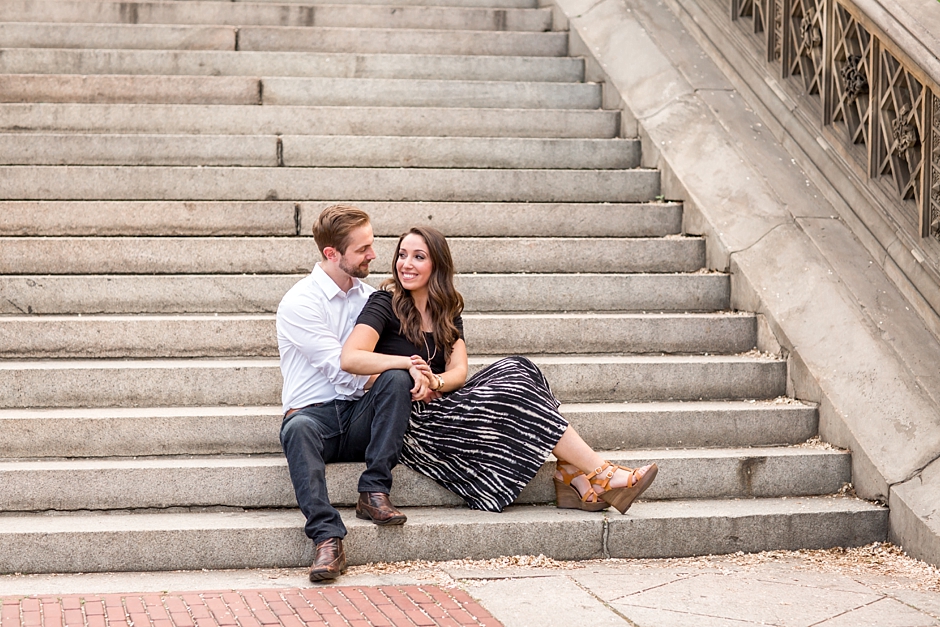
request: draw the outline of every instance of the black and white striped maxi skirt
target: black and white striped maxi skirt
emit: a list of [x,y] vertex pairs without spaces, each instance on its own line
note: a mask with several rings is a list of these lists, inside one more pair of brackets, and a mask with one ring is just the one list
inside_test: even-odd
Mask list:
[[558,411],[559,404],[541,371],[528,358],[508,357],[488,366],[471,377],[462,388],[429,403],[414,402],[409,428],[405,435],[400,461],[408,467],[433,479],[442,486],[464,498],[470,508],[498,512],[511,503],[535,475],[564,432],[568,424]]

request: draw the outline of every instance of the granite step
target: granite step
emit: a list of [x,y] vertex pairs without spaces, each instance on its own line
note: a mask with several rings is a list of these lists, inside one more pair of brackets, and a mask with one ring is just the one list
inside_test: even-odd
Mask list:
[[60,74],[238,76],[258,76],[368,78],[549,82],[581,82],[584,77],[584,62],[581,58],[424,54],[383,54],[241,51],[234,55],[229,51],[84,49],[46,49],[0,48],[0,74]]
[[204,134],[333,135],[433,137],[522,137],[611,139],[618,136],[620,120],[618,111],[566,109],[514,109],[435,107],[285,106],[160,104],[0,103],[0,131],[89,132],[129,133]]
[[132,2],[92,0],[9,0],[0,5],[0,22],[114,24],[149,25],[228,25],[232,26],[327,27],[387,29],[421,29],[475,31],[519,31],[542,32],[552,30],[552,12],[550,8],[512,9],[505,8],[416,6],[332,4],[308,5],[289,3],[228,2],[203,0],[189,0],[185,2],[136,0]]
[[[0,461],[0,498],[6,512],[148,509],[193,507],[289,508],[297,504],[285,459],[282,455],[245,457],[165,457],[146,459],[120,459]],[[851,478],[851,454],[841,451],[794,447],[771,448],[598,451],[605,460],[633,468],[655,461],[660,468],[656,481],[643,496],[644,500],[725,498],[762,498],[810,496],[837,493]],[[428,478],[400,465],[395,470],[391,498],[398,507],[442,507],[463,505],[463,500]],[[335,506],[354,506],[358,498],[357,479],[366,467],[360,463],[334,463],[326,466],[326,479],[331,501]],[[556,497],[553,481],[554,459],[549,459],[517,498],[516,505],[553,503]]]
[[263,77],[225,76],[163,76],[37,74],[0,74],[0,102],[9,103],[163,104],[242,105],[434,107],[545,109],[598,109],[601,105],[601,85],[590,83],[419,80],[403,79]]
[[413,137],[314,135],[100,134],[68,133],[0,133],[0,165],[120,165],[132,163],[136,166],[217,166],[415,168],[574,169],[627,169],[639,166],[640,146],[638,139],[592,139]]
[[[282,296],[304,275],[72,275],[0,275],[0,314],[263,313],[275,312]],[[454,282],[464,297],[468,312],[565,312],[582,311],[605,312],[704,312],[727,310],[730,302],[729,275],[714,273],[691,274],[459,274]],[[370,276],[369,282],[377,286],[387,275]]]
[[[241,202],[200,201],[0,201],[0,236],[270,236],[311,235],[312,226],[319,212],[334,201],[311,202],[267,201]],[[570,237],[659,237],[681,233],[682,204],[671,202],[632,203],[516,203],[390,202],[358,201],[357,205],[369,213],[376,236],[397,236],[416,224],[443,227],[449,237],[471,236],[492,237],[547,237],[563,233]]]
[[313,52],[371,54],[403,54],[558,57],[567,55],[568,34],[564,32],[475,31],[413,29],[381,29],[330,27],[288,27],[200,25],[61,24],[37,22],[0,23],[0,44],[4,48],[186,50]]
[[[625,516],[558,509],[550,506],[514,506],[499,514],[456,508],[408,508],[409,521],[403,526],[384,528],[356,519],[352,510],[343,509],[343,519],[349,530],[345,544],[350,565],[382,561],[484,559],[507,555],[540,554],[563,560],[604,558],[655,558],[756,551],[859,546],[886,539],[888,509],[856,499],[825,496],[787,499],[716,499],[639,502]],[[303,535],[303,518],[297,509],[166,513],[10,515],[0,527],[0,572],[87,572],[282,567],[307,567],[313,560],[312,543]]]
[[[279,403],[282,381],[279,365],[275,359],[250,359],[96,360],[0,361],[0,388],[6,391],[2,400],[3,408],[202,406],[211,405],[263,405]],[[532,356],[551,383],[553,392],[563,402],[759,399],[771,399],[786,394],[786,361],[757,354],[705,356],[588,355]],[[471,374],[497,359],[492,356],[470,357]]]
[[[174,238],[28,237],[0,238],[0,274],[292,274],[309,272],[320,256],[312,237],[255,237]],[[691,237],[655,238],[473,238],[451,237],[449,243],[456,267],[463,273],[559,273],[580,272],[603,273],[666,273],[693,272],[705,265],[704,239]],[[371,266],[376,270],[390,270],[398,238],[378,237],[375,241],[376,258]]]
[[[459,7],[512,8],[523,9],[533,9],[539,7],[537,0],[435,0],[432,5],[442,7],[448,6]],[[290,4],[310,5],[315,6],[323,4],[338,5],[346,4],[357,5],[388,5],[390,0],[291,0]],[[395,0],[394,5],[399,6],[410,6],[414,5],[425,6],[429,4],[427,0]],[[269,2],[282,5],[286,0],[231,0],[235,2],[243,2],[262,3]],[[192,1],[190,0],[169,0],[173,1]]]
[[[278,355],[274,314],[247,315],[130,316],[0,316],[0,359],[82,359],[212,357],[274,357]],[[752,314],[723,313],[709,314],[470,314],[463,315],[468,351],[473,355],[604,353],[735,354],[751,350],[756,345],[756,317]]]
[[235,170],[226,167],[32,166],[0,166],[0,197],[21,200],[221,200],[244,201],[271,200],[322,200],[342,198],[355,202],[366,200],[417,201],[550,202],[632,202],[653,200],[659,192],[659,171],[642,169],[624,170],[539,170],[360,168],[267,168],[245,167]]
[[[539,6],[537,0],[435,0],[433,6],[503,8],[533,9]],[[342,4],[363,5],[388,5],[390,0],[291,0],[291,4],[311,5],[316,6],[322,4],[338,5]],[[410,6],[414,5],[423,6],[429,5],[427,0],[397,0],[393,3],[398,6]],[[286,0],[231,0],[235,2],[270,2],[282,5]],[[170,0],[174,1],[191,1],[189,0]]]
[[[283,414],[279,406],[213,407],[14,409],[0,409],[0,458],[79,458],[178,455],[243,455],[281,452],[278,434]],[[800,444],[817,434],[818,420],[814,406],[783,397],[773,400],[563,404],[559,409],[590,446],[636,449],[746,447]]]

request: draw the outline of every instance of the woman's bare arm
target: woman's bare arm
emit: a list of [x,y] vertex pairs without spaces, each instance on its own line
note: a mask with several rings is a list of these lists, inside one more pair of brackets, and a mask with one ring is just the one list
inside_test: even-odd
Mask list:
[[387,370],[397,369],[408,370],[412,367],[412,361],[410,357],[387,355],[374,352],[379,336],[378,332],[370,326],[363,324],[357,324],[343,346],[341,354],[341,369],[351,374],[370,375],[379,374]]

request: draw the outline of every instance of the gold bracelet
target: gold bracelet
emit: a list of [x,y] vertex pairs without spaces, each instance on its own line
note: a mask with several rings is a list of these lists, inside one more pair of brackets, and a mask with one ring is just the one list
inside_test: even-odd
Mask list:
[[438,382],[438,386],[434,389],[434,391],[438,391],[442,389],[443,388],[445,383],[442,375],[436,374],[435,376]]

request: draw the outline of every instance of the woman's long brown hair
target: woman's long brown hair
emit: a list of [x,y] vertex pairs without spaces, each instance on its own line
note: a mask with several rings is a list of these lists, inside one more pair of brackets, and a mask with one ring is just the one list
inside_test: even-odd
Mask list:
[[454,266],[450,249],[444,236],[440,231],[431,227],[414,227],[401,236],[396,247],[392,264],[392,277],[382,283],[382,288],[393,292],[392,303],[393,311],[400,322],[403,335],[417,347],[425,344],[424,336],[421,330],[421,314],[417,309],[409,291],[404,288],[398,275],[397,261],[403,239],[410,234],[415,234],[422,238],[427,246],[432,268],[428,283],[428,298],[427,305],[435,346],[444,349],[445,360],[449,358],[454,344],[460,336],[453,320],[462,313],[464,306],[463,298],[454,287]]

